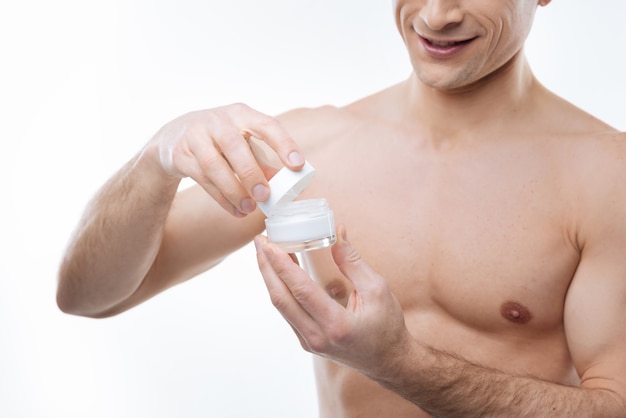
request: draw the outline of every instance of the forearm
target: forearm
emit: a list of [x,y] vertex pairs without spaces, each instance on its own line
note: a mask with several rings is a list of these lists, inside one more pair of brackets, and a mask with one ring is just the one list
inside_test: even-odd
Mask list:
[[383,385],[393,390],[435,416],[456,417],[526,417],[530,418],[545,417],[616,417],[625,416],[625,411],[617,396],[606,390],[594,390],[560,385],[531,377],[514,375],[486,368],[434,349],[422,346],[418,348],[418,354],[413,356],[412,366],[405,368],[393,377],[386,379],[378,379]]
[[80,315],[97,316],[126,298],[137,290],[153,263],[159,248],[165,221],[179,181],[159,172],[158,167],[142,153],[128,163],[112,178],[108,181],[90,203],[71,241],[60,269],[57,300],[60,307],[66,312]]

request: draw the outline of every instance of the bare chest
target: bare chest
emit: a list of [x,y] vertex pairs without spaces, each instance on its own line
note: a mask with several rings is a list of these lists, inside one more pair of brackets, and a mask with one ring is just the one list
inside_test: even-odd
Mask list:
[[[335,211],[337,222],[346,225],[350,239],[369,264],[387,279],[410,319],[422,316],[445,318],[474,330],[499,333],[510,329],[512,325],[521,325],[535,333],[561,327],[565,295],[578,261],[578,254],[570,239],[571,230],[566,200],[552,166],[525,153],[499,152],[475,158],[451,156],[439,159],[407,150],[394,156],[366,148],[348,162],[317,169],[321,173],[310,193],[326,197]],[[336,278],[327,272],[318,275],[321,281],[336,283]],[[435,327],[439,321],[423,321]]]

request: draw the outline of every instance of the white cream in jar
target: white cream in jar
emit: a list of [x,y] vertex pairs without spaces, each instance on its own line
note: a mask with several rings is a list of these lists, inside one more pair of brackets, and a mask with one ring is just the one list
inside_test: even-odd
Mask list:
[[315,170],[307,161],[301,171],[294,171],[284,167],[269,181],[270,189],[270,195],[267,201],[258,203],[259,208],[267,215],[265,222],[268,240],[278,245],[286,251],[292,253],[314,250],[331,246],[336,242],[336,231],[333,211],[329,207],[327,201],[322,198],[293,201],[312,180],[315,174]]

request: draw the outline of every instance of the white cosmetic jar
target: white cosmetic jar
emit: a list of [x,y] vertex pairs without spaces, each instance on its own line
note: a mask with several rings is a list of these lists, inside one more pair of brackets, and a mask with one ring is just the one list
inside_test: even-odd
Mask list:
[[277,244],[286,251],[291,253],[314,250],[331,246],[336,242],[336,231],[333,211],[329,207],[325,198],[295,201],[276,207],[265,221],[266,228],[269,241]]
[[312,180],[315,174],[315,170],[307,161],[301,170],[295,171],[285,168],[281,169],[269,182],[270,188],[270,195],[268,200],[264,202],[259,202],[258,206],[267,216],[265,222],[268,240],[282,247],[285,251],[292,253],[313,250],[332,246],[336,241],[336,231],[333,211],[329,207],[326,199],[319,198],[295,201],[294,200]]

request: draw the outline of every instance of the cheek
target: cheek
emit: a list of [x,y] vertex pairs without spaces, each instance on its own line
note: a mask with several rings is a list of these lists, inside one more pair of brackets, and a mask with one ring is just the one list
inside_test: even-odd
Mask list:
[[408,40],[407,37],[411,35],[412,27],[407,26],[410,21],[410,16],[406,16],[408,12],[406,8],[402,7],[401,3],[396,5],[395,3],[400,3],[398,2],[394,2],[394,15],[396,27],[400,35],[406,44]]
[[505,20],[491,21],[486,26],[488,29],[488,39],[485,45],[484,55],[489,67],[495,67],[490,69],[492,70],[503,65],[516,55],[523,47],[527,32],[520,21],[512,22]]
[[491,19],[483,23],[483,27],[484,27],[488,35],[488,45],[487,47],[490,52],[496,51],[501,48],[506,43],[507,33],[510,29],[507,22],[501,19],[497,20]]
[[509,8],[503,16],[506,16],[501,23],[502,29],[502,33],[501,38],[508,48],[517,51],[522,48],[532,26],[536,9],[536,3],[530,0],[521,0],[509,6]]

